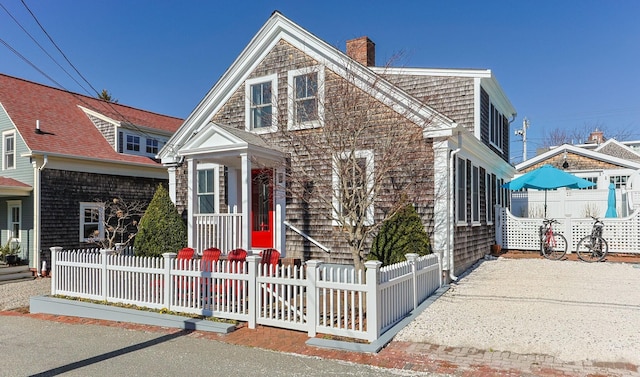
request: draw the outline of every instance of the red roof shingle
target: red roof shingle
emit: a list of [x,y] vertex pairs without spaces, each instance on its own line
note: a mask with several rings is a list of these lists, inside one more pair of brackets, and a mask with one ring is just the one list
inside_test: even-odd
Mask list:
[[[159,164],[148,157],[123,154],[117,153],[79,106],[89,109],[120,122],[131,123],[137,126],[154,129],[164,132],[174,133],[182,123],[182,119],[133,108],[128,106],[108,102],[2,74],[0,74],[0,103],[8,114],[28,147],[31,151],[65,155],[82,158],[109,160],[116,162],[154,164]],[[41,133],[35,133],[36,121],[39,121]]]

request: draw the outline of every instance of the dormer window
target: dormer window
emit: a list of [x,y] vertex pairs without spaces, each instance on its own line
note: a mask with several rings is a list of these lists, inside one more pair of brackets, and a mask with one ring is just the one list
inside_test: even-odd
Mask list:
[[139,136],[131,135],[127,135],[126,138],[126,150],[129,152],[139,152],[140,150],[140,138]]
[[322,126],[322,121],[324,110],[324,69],[320,66],[316,66],[289,72],[288,77],[289,92],[288,99],[289,114],[288,123],[290,129],[312,128]]
[[164,144],[165,144],[167,139],[157,135],[151,135],[147,134],[139,135],[125,129],[118,132],[117,151],[120,153],[150,157],[155,158]]
[[159,144],[157,139],[153,139],[147,138],[146,141],[146,153],[149,154],[157,155],[159,150]]
[[246,121],[245,129],[248,131],[253,131],[258,133],[273,132],[277,129],[277,109],[276,105],[277,85],[277,74],[251,79],[246,81],[245,93],[246,97],[245,111]]

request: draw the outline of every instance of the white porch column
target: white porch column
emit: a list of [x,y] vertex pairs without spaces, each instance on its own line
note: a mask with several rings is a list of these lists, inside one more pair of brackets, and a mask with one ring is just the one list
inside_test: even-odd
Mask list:
[[187,161],[188,176],[187,185],[187,214],[188,212],[187,221],[188,245],[193,248],[198,247],[195,244],[197,234],[197,230],[194,225],[194,216],[196,212],[197,204],[197,162],[190,158]]
[[449,143],[446,141],[434,142],[433,146],[434,152],[434,164],[435,168],[434,177],[435,186],[434,215],[434,227],[432,243],[434,247],[433,250],[441,254],[443,264],[443,269],[448,270],[451,250],[453,243],[455,220],[450,203],[453,199],[455,192],[450,182],[449,176],[450,172]]
[[286,176],[284,167],[279,167],[275,169],[275,205],[276,210],[275,233],[275,248],[280,251],[282,257],[286,257],[285,233],[286,235],[285,227],[283,223],[286,219]]
[[241,199],[242,227],[242,248],[249,251],[251,246],[251,221],[250,217],[251,213],[251,163],[248,153],[241,153]]
[[169,195],[172,202],[175,204],[177,195],[176,192],[177,191],[176,184],[176,168],[175,166],[172,166],[168,167],[168,173],[169,177],[168,186]]

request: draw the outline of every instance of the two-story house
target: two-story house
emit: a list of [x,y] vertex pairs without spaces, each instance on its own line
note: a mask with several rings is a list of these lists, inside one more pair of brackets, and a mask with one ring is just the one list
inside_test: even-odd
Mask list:
[[[345,213],[344,200],[358,190],[376,193],[376,197],[366,203],[367,227],[380,222],[403,195],[421,216],[435,252],[440,253],[452,279],[489,251],[494,239],[494,205],[506,205],[507,193],[501,187],[516,171],[509,163],[509,125],[517,113],[490,70],[460,69],[392,68],[375,66],[375,44],[365,37],[347,41],[346,52],[330,45],[276,11],[264,25],[162,149],[159,155],[169,170],[170,194],[188,221],[189,244],[199,251],[212,245],[226,252],[238,246],[253,252],[272,247],[289,257],[320,260],[336,263],[353,263],[341,223],[335,220]],[[341,161],[351,158],[358,162],[346,175],[338,172]],[[306,201],[295,195],[299,192],[321,194]],[[379,183],[379,189],[367,191]]]
[[183,120],[62,90],[17,78],[0,74],[0,131],[2,139],[2,165],[0,175],[0,243],[20,243],[20,258],[28,261],[32,270],[40,271],[41,252],[55,246],[67,248],[96,247],[88,243],[90,236],[103,231],[104,210],[101,203],[118,198],[130,201],[150,202],[157,186],[168,182],[167,170],[156,159],[156,155]]

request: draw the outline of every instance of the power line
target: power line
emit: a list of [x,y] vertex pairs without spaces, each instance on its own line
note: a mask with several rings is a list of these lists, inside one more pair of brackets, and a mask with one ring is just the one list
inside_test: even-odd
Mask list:
[[0,5],[9,16],[31,39],[59,68],[80,87],[88,94],[90,95],[89,91],[79,82],[66,70],[60,65],[56,59],[52,57],[40,43],[25,29],[22,25],[9,11],[2,3]]

